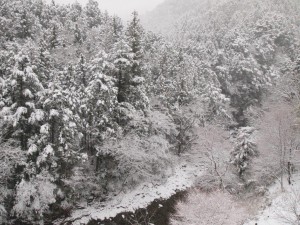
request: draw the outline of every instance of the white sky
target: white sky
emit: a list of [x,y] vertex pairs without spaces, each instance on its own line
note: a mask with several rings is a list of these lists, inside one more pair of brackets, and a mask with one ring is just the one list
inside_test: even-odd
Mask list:
[[[159,4],[163,2],[165,0],[97,0],[99,4],[100,9],[105,10],[106,10],[111,14],[115,14],[122,18],[123,19],[128,20],[130,17],[131,13],[136,9],[139,13],[141,15],[153,9]],[[55,0],[55,2],[60,3],[66,4],[75,2],[76,0]],[[77,1],[82,4],[87,4],[85,3],[89,0],[77,0]]]

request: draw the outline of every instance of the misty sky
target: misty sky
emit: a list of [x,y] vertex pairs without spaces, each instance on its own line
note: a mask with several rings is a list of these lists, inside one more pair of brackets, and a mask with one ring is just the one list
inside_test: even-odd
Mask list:
[[[97,0],[99,3],[100,8],[103,9],[107,10],[110,14],[115,14],[126,20],[129,18],[132,11],[137,10],[140,14],[144,14],[144,13],[153,9],[159,4],[163,2],[165,0]],[[55,0],[55,2],[60,3],[68,4],[69,3],[75,2],[76,0]],[[79,2],[83,4],[84,4],[89,0],[77,0]]]

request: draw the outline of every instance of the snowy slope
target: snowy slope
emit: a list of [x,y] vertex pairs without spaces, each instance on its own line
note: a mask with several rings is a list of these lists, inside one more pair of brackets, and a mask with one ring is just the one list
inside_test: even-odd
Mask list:
[[298,223],[293,223],[296,219],[295,213],[300,214],[300,174],[296,174],[298,175],[294,175],[292,185],[288,185],[287,182],[284,185],[284,191],[282,191],[279,181],[274,184],[269,190],[268,198],[271,202],[269,206],[260,212],[260,214],[254,219],[244,224],[245,225],[253,225],[257,222],[257,225],[287,225],[300,224],[300,220]]
[[193,186],[194,182],[198,177],[202,175],[203,168],[202,170],[199,164],[190,165],[184,162],[182,162],[175,168],[172,176],[167,179],[165,183],[161,184],[145,183],[139,186],[134,190],[128,193],[121,194],[110,200],[106,202],[98,203],[95,204],[82,209],[75,210],[72,214],[70,218],[65,221],[58,220],[54,224],[59,224],[70,221],[75,225],[86,224],[92,219],[97,220],[105,220],[103,219],[114,217],[118,214],[124,212],[133,212],[137,209],[146,207],[154,201],[154,200],[162,198],[162,199],[166,199],[170,197],[178,191],[181,191]]

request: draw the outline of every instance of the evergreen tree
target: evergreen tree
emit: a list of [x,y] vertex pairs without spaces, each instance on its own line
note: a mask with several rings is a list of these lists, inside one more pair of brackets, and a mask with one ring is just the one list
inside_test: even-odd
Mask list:
[[118,41],[122,34],[123,28],[122,22],[120,18],[116,16],[114,16],[112,20],[113,34],[113,43],[116,43]]
[[87,4],[86,3],[85,11],[85,15],[86,13],[88,27],[91,28],[96,27],[101,25],[102,17],[98,4],[98,2],[94,0],[89,0]]
[[232,162],[236,167],[240,178],[245,179],[245,172],[249,169],[252,158],[258,155],[256,142],[255,144],[252,136],[255,130],[251,127],[244,127],[240,128],[237,134],[236,143],[236,145],[233,152],[232,153]]
[[79,157],[79,142],[80,136],[77,125],[79,120],[78,116],[76,114],[75,110],[78,106],[78,102],[76,94],[69,90],[63,90],[60,86],[58,80],[55,80],[49,84],[49,88],[45,90],[45,91],[41,97],[41,101],[44,114],[44,118],[40,127],[39,133],[31,138],[31,145],[28,152],[35,158],[34,162],[38,167],[45,168],[53,174],[57,174],[61,178],[70,176],[72,172],[72,169]]
[[0,13],[0,37],[2,37],[4,41],[5,40],[13,40],[13,39],[15,36],[14,26],[15,26],[12,19],[10,19],[14,16],[13,13],[12,8],[14,8],[14,6],[11,1],[5,0],[4,0],[1,2]]
[[114,63],[116,67],[116,72],[118,91],[117,98],[119,103],[126,102],[131,104],[138,109],[145,109],[148,107],[149,101],[145,93],[145,89],[144,84],[145,80],[142,73],[143,68],[142,67],[143,52],[142,47],[142,37],[143,31],[139,22],[137,12],[134,12],[132,21],[129,24],[127,29],[125,38],[119,38],[119,41],[114,44],[113,52],[113,57]]
[[87,71],[87,67],[85,58],[81,53],[80,58],[78,64],[76,67],[75,71],[76,73],[76,84],[81,88],[79,89],[84,90],[87,85],[89,81],[89,79]]
[[77,44],[81,44],[83,43],[83,39],[82,32],[77,23],[75,24],[74,35],[74,43]]
[[133,76],[142,76],[142,69],[143,49],[143,45],[142,41],[144,32],[142,26],[140,25],[140,21],[138,17],[138,14],[135,10],[132,14],[132,19],[128,26],[126,33],[127,38],[128,42],[129,45],[133,54],[133,61],[132,70]]
[[71,21],[74,22],[78,22],[78,21],[82,14],[83,10],[81,5],[77,2],[76,2],[72,4],[69,11],[68,15]]
[[116,106],[117,100],[117,93],[115,85],[115,81],[112,77],[105,74],[108,66],[109,65],[105,53],[99,53],[95,59],[93,59],[89,67],[89,71],[91,78],[85,90],[86,96],[86,100],[80,109],[84,119],[86,124],[85,129],[84,141],[86,148],[88,154],[94,156],[95,158],[96,148],[101,146],[106,139],[114,135],[116,129],[114,119],[114,111]]
[[16,1],[17,8],[15,9],[13,17],[15,17],[15,21],[14,26],[15,36],[19,38],[25,39],[33,36],[34,28],[34,19],[32,15],[31,16],[30,11],[28,8],[27,1],[25,1],[21,3],[17,3]]
[[31,114],[35,108],[36,101],[39,97],[39,92],[44,89],[39,80],[37,75],[33,72],[31,64],[28,57],[21,51],[15,58],[15,65],[9,76],[4,80],[3,91],[3,101],[1,109],[1,115],[5,122],[4,131],[5,129],[5,138],[10,138],[15,137],[20,143],[22,150],[27,150],[28,146],[28,141],[31,135],[35,132],[35,128],[30,124],[30,120]]
[[51,17],[54,15],[51,15],[51,6],[47,5],[44,0],[36,0],[31,3],[31,11],[35,16],[38,20],[42,27],[46,29],[50,28],[51,22],[50,24]]
[[49,53],[47,45],[43,39],[42,40],[41,38],[39,47],[37,50],[37,55],[34,60],[34,63],[36,66],[34,70],[35,71],[44,87],[46,87],[48,84],[49,80],[50,80],[53,67],[52,62],[53,64],[53,60],[51,58],[50,51]]
[[57,48],[55,47],[59,46],[58,33],[58,27],[56,23],[53,23],[51,30],[50,37],[49,36],[50,48],[52,49]]
[[116,68],[116,74],[118,91],[117,98],[119,103],[126,102],[124,101],[129,101],[128,99],[130,83],[132,78],[132,72],[131,70],[133,58],[132,54],[130,52],[131,50],[128,44],[125,40],[121,38],[119,41],[114,44],[112,59]]

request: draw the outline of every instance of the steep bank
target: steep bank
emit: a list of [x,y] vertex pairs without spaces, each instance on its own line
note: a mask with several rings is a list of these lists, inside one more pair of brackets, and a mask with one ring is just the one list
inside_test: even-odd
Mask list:
[[[66,224],[71,223],[75,225],[86,224],[94,220],[105,221],[105,219],[113,218],[120,214],[127,212],[128,213],[132,213],[139,209],[147,208],[149,205],[154,204],[155,200],[173,198],[173,196],[193,186],[196,179],[202,175],[203,169],[200,164],[196,164],[190,165],[185,162],[181,162],[180,165],[175,168],[173,176],[167,178],[166,182],[161,184],[157,183],[145,183],[140,185],[132,191],[128,193],[121,193],[113,198],[105,202],[94,203],[84,208],[78,209],[73,212],[70,218],[66,220],[58,220],[53,224]],[[118,217],[114,219],[118,219]]]

